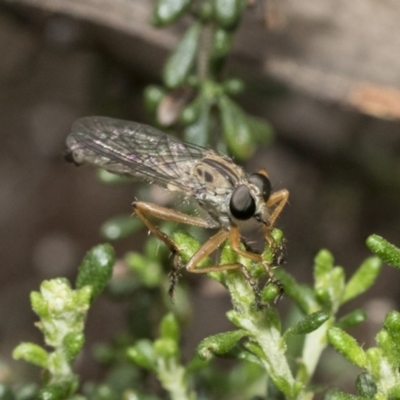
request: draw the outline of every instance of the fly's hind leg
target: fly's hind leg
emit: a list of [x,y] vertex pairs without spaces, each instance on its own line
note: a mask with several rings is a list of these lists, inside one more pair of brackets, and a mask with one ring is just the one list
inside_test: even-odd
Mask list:
[[173,255],[173,267],[170,276],[171,284],[168,292],[171,297],[173,297],[175,287],[178,282],[179,276],[179,271],[181,267],[181,261],[178,247],[174,241],[147,218],[147,215],[163,220],[169,221],[207,228],[213,228],[214,226],[209,222],[201,218],[195,217],[173,210],[150,203],[138,201],[134,201],[132,205],[135,214],[139,217],[149,230],[153,234],[167,246]]

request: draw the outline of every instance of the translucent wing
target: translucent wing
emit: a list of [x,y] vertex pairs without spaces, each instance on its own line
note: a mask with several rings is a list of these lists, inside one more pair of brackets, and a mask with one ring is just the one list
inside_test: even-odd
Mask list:
[[175,187],[185,191],[190,190],[195,182],[191,173],[194,163],[208,154],[216,154],[211,150],[188,143],[183,142],[152,127],[134,122],[114,119],[105,117],[86,117],[76,121],[72,127],[72,132],[67,139],[67,145],[71,152],[74,160],[78,163],[88,163],[105,169],[113,173],[130,176],[141,179],[150,181],[165,187],[172,181]]

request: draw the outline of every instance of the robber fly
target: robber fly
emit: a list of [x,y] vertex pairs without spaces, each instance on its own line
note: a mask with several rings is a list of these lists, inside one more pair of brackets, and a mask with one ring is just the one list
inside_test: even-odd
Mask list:
[[149,220],[148,215],[163,220],[212,229],[217,227],[219,231],[206,241],[190,259],[186,265],[186,270],[193,273],[204,273],[240,269],[246,274],[244,266],[238,263],[196,268],[199,263],[218,248],[228,238],[235,253],[246,258],[263,264],[271,279],[274,279],[269,265],[262,259],[260,254],[250,250],[248,246],[242,247],[243,240],[239,230],[242,224],[252,219],[260,225],[265,239],[271,246],[275,245],[270,233],[277,218],[287,202],[289,193],[284,189],[272,193],[270,180],[265,170],[260,170],[256,173],[248,174],[230,158],[207,148],[184,142],[147,125],[104,117],[85,117],[73,123],[72,132],[66,140],[73,161],[78,164],[88,163],[116,174],[133,177],[159,185],[173,192],[179,192],[187,198],[193,198],[208,215],[204,218],[192,216],[148,202],[134,201],[132,205],[134,212],[154,235],[164,243],[174,255],[174,270],[171,275],[171,295],[177,280],[179,263],[179,249],[172,239],[164,233]]

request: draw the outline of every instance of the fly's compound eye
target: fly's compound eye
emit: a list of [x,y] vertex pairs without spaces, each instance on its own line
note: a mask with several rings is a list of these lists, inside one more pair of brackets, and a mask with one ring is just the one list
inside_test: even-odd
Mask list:
[[248,181],[253,184],[259,188],[264,201],[266,201],[269,199],[271,192],[271,185],[270,181],[265,175],[258,173],[254,173],[249,176]]
[[234,189],[231,197],[230,204],[230,210],[232,215],[236,218],[240,220],[245,220],[249,219],[254,216],[256,210],[256,206],[254,198],[251,195],[248,187],[244,185],[241,185]]

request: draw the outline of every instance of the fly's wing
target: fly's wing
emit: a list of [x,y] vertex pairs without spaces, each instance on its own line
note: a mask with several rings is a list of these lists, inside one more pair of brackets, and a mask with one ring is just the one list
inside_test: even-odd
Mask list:
[[67,145],[75,162],[79,164],[88,163],[117,174],[125,175],[152,182],[165,187],[170,183],[179,190],[190,191],[196,183],[190,172],[193,166],[197,161],[213,151],[193,144],[183,142],[152,127],[134,122],[120,120],[104,117],[86,117],[76,121],[72,127],[72,132],[67,139]]

